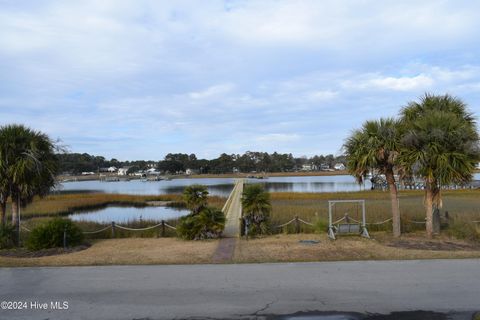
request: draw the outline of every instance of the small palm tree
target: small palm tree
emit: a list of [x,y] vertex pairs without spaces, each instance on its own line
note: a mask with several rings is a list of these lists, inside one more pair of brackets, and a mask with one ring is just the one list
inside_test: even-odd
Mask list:
[[191,212],[192,216],[198,214],[202,209],[206,208],[208,200],[208,194],[207,187],[199,184],[195,184],[190,186],[189,186],[184,189],[183,198],[185,202],[187,207]]
[[425,181],[426,230],[428,238],[433,235],[433,214],[434,208],[441,208],[442,204],[441,191],[442,186],[453,184],[462,184],[471,180],[475,165],[480,159],[479,139],[474,118],[467,110],[466,105],[459,99],[448,95],[438,96],[426,94],[419,102],[412,102],[401,111],[402,123],[406,131],[402,142],[403,146],[398,160],[409,170],[412,175],[420,177]]
[[221,210],[211,207],[205,207],[196,215],[189,215],[181,218],[177,226],[177,234],[182,238],[188,240],[197,240],[214,238],[218,238],[221,234],[224,228],[225,222],[225,215]]
[[362,183],[366,175],[370,172],[377,171],[385,176],[390,193],[393,227],[393,235],[398,238],[401,234],[400,213],[399,211],[397,190],[394,172],[396,164],[396,159],[400,149],[400,139],[401,135],[398,122],[392,118],[388,118],[375,121],[367,121],[363,124],[362,128],[353,132],[351,136],[347,139],[344,145],[345,154],[347,158],[347,168],[351,174],[355,176],[358,182]]
[[33,130],[22,125],[7,125],[0,128],[0,169],[3,176],[0,182],[0,188],[6,187],[9,190],[3,192],[3,196],[10,195],[12,202],[12,223],[16,227],[17,239],[18,240],[20,222],[19,211],[21,206],[25,206],[32,201],[34,196],[45,196],[55,184],[55,177],[58,172],[58,161],[54,151],[58,150],[53,141],[46,135],[40,132]]
[[269,215],[271,211],[271,206],[269,193],[264,190],[260,184],[254,184],[250,185],[246,185],[242,194],[241,200],[244,216],[249,222],[253,224],[254,230],[259,233],[264,233],[268,230],[266,225],[269,219]]

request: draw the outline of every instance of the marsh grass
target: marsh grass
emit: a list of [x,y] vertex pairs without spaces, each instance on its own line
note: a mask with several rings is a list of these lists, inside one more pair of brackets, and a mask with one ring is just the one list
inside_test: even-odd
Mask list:
[[[315,224],[314,228],[301,223],[301,232],[323,232],[324,227],[328,224],[328,200],[341,200],[366,199],[366,219],[368,223],[382,222],[391,217],[389,192],[377,191],[363,191],[361,192],[319,193],[271,193],[272,207],[271,220],[273,226],[282,224],[297,216],[301,219]],[[480,220],[480,209],[479,204],[480,190],[450,190],[443,192],[443,207],[441,211],[443,217],[447,210],[454,223],[472,224],[472,220]],[[424,230],[424,224],[414,224],[407,221],[424,221],[425,216],[423,203],[424,195],[423,191],[408,191],[399,192],[399,202],[402,219],[402,231],[411,232]],[[334,219],[339,219],[348,211],[349,216],[357,220],[361,220],[361,208],[351,204],[337,204]],[[391,231],[391,222],[381,225],[369,225],[369,231]],[[295,233],[295,226],[291,224],[288,226],[280,229],[273,227],[271,232],[278,233]]]
[[[95,193],[78,193],[72,194],[51,195],[44,198],[37,198],[29,205],[21,211],[21,215],[22,219],[27,219],[39,217],[50,216],[68,215],[74,211],[83,211],[103,208],[110,205],[122,206],[143,207],[148,206],[148,201],[164,201],[169,202],[168,206],[179,208],[184,208],[185,206],[181,195],[176,194],[162,195],[127,195],[117,194]],[[214,207],[221,208],[226,200],[225,198],[214,196],[209,197],[209,204]],[[7,206],[7,218],[10,218],[11,210],[9,203]]]
[[[110,206],[143,207],[148,206],[148,201],[165,201],[169,207],[181,208],[185,208],[185,204],[182,199],[182,196],[177,194],[165,195],[128,195],[96,193],[78,193],[74,194],[61,194],[51,195],[41,199],[37,198],[21,212],[22,221],[22,225],[30,230],[54,217],[65,216],[73,212],[101,209]],[[162,233],[161,227],[143,231],[131,231],[115,228],[115,238],[124,238],[131,237],[136,238],[157,237],[161,237]],[[148,227],[158,224],[160,222],[153,220],[133,220],[120,224],[123,226],[136,229]],[[76,224],[84,231],[95,231],[103,228],[108,225],[95,222],[81,221],[77,221]],[[93,234],[87,234],[85,239],[95,239],[112,238],[111,228],[102,232]],[[209,205],[216,207],[221,209],[226,201],[224,197],[212,196],[209,199]],[[165,237],[176,236],[176,231],[169,228],[165,228]],[[21,239],[28,239],[29,232],[22,228],[21,233]],[[166,221],[170,225],[175,226],[177,222],[176,218]],[[10,213],[9,207],[7,212]]]

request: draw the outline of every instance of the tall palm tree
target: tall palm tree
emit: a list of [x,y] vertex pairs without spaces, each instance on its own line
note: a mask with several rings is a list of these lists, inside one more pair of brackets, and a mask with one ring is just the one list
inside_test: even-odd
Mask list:
[[208,194],[207,187],[199,184],[196,184],[189,186],[184,189],[183,198],[185,202],[188,209],[190,209],[192,215],[196,215],[202,211],[202,209],[206,208],[208,200]]
[[358,182],[362,183],[366,175],[370,172],[377,171],[385,176],[388,186],[390,194],[393,226],[393,235],[398,238],[401,234],[400,214],[398,204],[398,199],[396,183],[394,173],[396,162],[400,147],[400,140],[401,134],[398,122],[392,118],[383,119],[372,121],[367,121],[363,124],[362,128],[354,131],[344,144],[344,149],[347,160],[347,168],[350,173],[355,176]]
[[0,182],[0,187],[5,186],[9,189],[4,195],[8,194],[11,198],[12,202],[12,222],[16,229],[18,243],[20,220],[19,212],[21,206],[25,206],[32,201],[34,196],[45,196],[55,184],[55,176],[58,171],[58,162],[55,153],[57,149],[53,141],[46,135],[40,132],[33,130],[22,125],[13,124],[0,127],[0,170],[2,171],[3,177]]
[[5,227],[6,223],[6,207],[9,195],[9,188],[6,182],[5,176],[1,172],[0,175],[0,225]]
[[249,222],[254,224],[258,232],[263,232],[262,224],[268,223],[269,216],[271,209],[270,197],[268,192],[266,192],[260,184],[254,184],[250,185],[246,185],[243,191],[241,200],[244,217],[248,219]]
[[466,105],[459,99],[448,95],[438,96],[427,94],[418,102],[411,102],[401,111],[402,123],[406,131],[402,142],[403,146],[398,160],[409,170],[412,175],[420,177],[424,180],[425,188],[426,230],[428,238],[433,236],[433,212],[435,208],[441,208],[442,204],[441,191],[442,186],[453,184],[462,184],[471,180],[475,165],[480,159],[479,137],[474,118],[467,110]]

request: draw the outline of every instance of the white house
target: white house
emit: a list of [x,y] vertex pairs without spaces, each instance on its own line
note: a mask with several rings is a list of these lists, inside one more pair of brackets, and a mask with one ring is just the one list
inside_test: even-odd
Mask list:
[[317,166],[313,164],[303,164],[301,170],[304,171],[312,171],[317,170]]
[[118,175],[123,176],[127,175],[127,173],[130,168],[131,167],[121,167],[123,168],[119,168],[117,172]]
[[108,168],[107,171],[111,173],[118,171],[116,170],[118,169],[114,166],[112,166]]
[[154,168],[149,168],[151,169],[148,169],[144,172],[148,175],[160,175],[160,172],[158,171]]
[[345,170],[346,168],[344,164],[342,163],[337,163],[334,165],[334,169],[337,170]]

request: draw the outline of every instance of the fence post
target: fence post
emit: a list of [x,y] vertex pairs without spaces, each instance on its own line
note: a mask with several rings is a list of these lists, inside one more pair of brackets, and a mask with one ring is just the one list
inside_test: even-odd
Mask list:
[[161,236],[164,237],[165,237],[165,221],[163,220],[160,222],[162,223],[161,228]]
[[295,217],[295,231],[297,234],[300,233],[300,222],[297,214]]
[[65,251],[67,247],[67,229],[65,225],[63,235],[63,247]]
[[114,238],[115,238],[115,223],[116,222],[112,221],[111,232],[111,237]]

